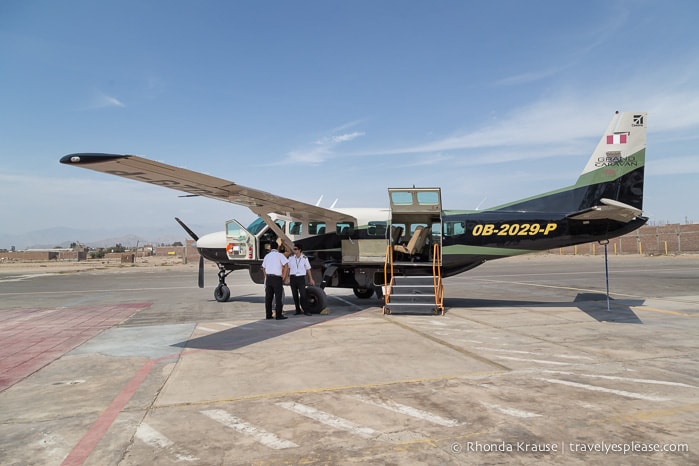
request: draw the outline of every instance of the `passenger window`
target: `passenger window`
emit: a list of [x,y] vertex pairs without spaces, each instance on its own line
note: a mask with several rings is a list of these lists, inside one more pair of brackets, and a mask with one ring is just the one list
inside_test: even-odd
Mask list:
[[308,226],[309,234],[316,235],[324,234],[326,230],[326,224],[321,222],[309,222]]
[[444,236],[452,236],[461,235],[465,233],[465,226],[464,222],[444,222]]
[[286,223],[284,220],[276,219],[275,222],[279,228],[283,231],[285,231],[285,227]]
[[294,235],[299,235],[303,234],[303,223],[301,222],[290,222],[289,229],[289,234]]
[[368,223],[367,236],[386,238],[387,222],[383,221],[369,221]]
[[353,234],[354,230],[354,223],[352,222],[344,222],[342,223],[337,223],[336,226],[336,230],[337,234],[342,235],[349,235]]

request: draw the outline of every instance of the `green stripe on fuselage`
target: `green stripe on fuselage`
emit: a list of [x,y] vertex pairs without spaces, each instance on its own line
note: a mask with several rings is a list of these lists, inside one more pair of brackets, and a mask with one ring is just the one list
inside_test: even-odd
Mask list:
[[486,256],[499,256],[506,257],[531,253],[541,252],[537,250],[517,249],[490,247],[486,247],[467,245],[451,245],[443,248],[443,255],[463,255]]

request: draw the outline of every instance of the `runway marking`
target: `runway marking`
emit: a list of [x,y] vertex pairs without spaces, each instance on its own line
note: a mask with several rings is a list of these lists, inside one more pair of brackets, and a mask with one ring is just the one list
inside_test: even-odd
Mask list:
[[348,420],[308,406],[294,402],[278,402],[276,405],[302,415],[331,427],[346,431],[364,438],[371,439],[378,437],[381,433],[369,427],[359,426]]
[[136,373],[131,379],[117,395],[107,408],[100,415],[80,440],[69,453],[61,464],[61,466],[79,466],[84,463],[108,430],[142,384],[158,362],[169,359],[179,357],[180,353],[175,353],[160,358],[147,361]]
[[247,436],[251,437],[256,441],[270,448],[278,450],[299,447],[296,443],[280,438],[274,434],[250,424],[239,418],[234,416],[223,410],[217,409],[201,411],[201,413],[210,418]]
[[154,429],[146,423],[141,423],[138,427],[135,434],[136,437],[147,445],[153,447],[166,448],[175,444],[162,434]]
[[561,362],[545,360],[518,358],[506,356],[496,356],[497,359],[502,359],[515,361],[528,362],[533,362],[542,364],[557,365],[569,365],[572,363],[565,362]]
[[590,374],[579,374],[570,372],[558,371],[552,371],[544,370],[545,373],[568,375],[576,375],[584,377],[599,378],[610,380],[626,381],[631,382],[663,385],[674,386],[686,388],[699,388],[699,387],[677,382],[664,381],[651,379],[642,379],[613,376]]
[[343,298],[333,295],[325,295],[329,298],[332,298],[350,306],[357,309],[363,309],[363,307],[351,302]]
[[368,404],[386,409],[394,412],[430,422],[445,427],[455,427],[461,425],[462,423],[455,419],[448,419],[420,409],[398,403],[390,400],[385,402],[377,400],[361,395],[352,395],[353,398]]
[[[478,372],[410,379],[394,380],[385,382],[324,387],[297,390],[293,391],[263,393],[250,395],[244,395],[235,397],[211,399],[204,399],[197,401],[178,402],[155,405],[151,407],[154,410],[184,406],[191,406],[208,405],[220,403],[229,403],[250,400],[271,399],[311,394],[329,393],[349,390],[382,388],[406,384],[415,384],[463,379],[480,378],[484,377],[502,375],[506,371],[483,371]],[[181,354],[185,355],[195,351],[201,350],[189,350]]]
[[[505,284],[509,284],[547,288],[569,290],[583,292],[599,293],[604,294],[603,290],[550,285],[545,284],[511,281],[500,280],[481,278],[475,278],[471,279],[487,282]],[[675,298],[671,298],[656,296],[651,297],[635,295],[631,294],[614,292],[610,295],[629,298],[638,298],[646,300],[653,299],[657,300],[691,304],[697,304],[697,301]],[[628,306],[632,309],[647,310],[652,312],[656,312],[693,317],[699,316],[699,314],[689,314],[673,311],[662,310],[640,306]]]
[[538,379],[544,381],[551,383],[564,385],[587,390],[609,393],[629,398],[639,399],[649,401],[669,401],[669,398],[660,397],[649,395],[645,395],[637,393],[620,390],[610,389],[597,386],[578,383],[564,380],[541,378]]
[[202,326],[198,326],[197,329],[202,330],[206,332],[215,333],[213,332],[218,332],[221,331],[217,329],[213,329],[206,327]]
[[588,424],[607,424],[611,421],[613,422],[626,424],[631,422],[640,421],[646,421],[690,413],[699,412],[699,404],[690,404],[688,405],[663,409],[649,410],[627,414],[623,414],[589,420]]
[[189,290],[187,289],[197,290],[198,287],[193,286],[191,287],[161,287],[139,288],[107,289],[83,290],[57,291],[38,291],[8,292],[0,292],[0,295],[22,295],[26,294],[37,295],[48,295],[71,294],[109,293],[119,293],[124,292],[145,291],[170,290]]
[[698,317],[699,314],[691,314],[674,311],[660,309],[643,306],[629,306],[633,310],[646,311],[666,314],[683,316],[694,317]]
[[497,410],[507,415],[515,417],[522,418],[542,417],[542,415],[512,408],[503,407],[499,405],[482,402],[480,403],[488,408]]
[[[518,354],[530,354],[535,355],[541,353],[527,351],[517,350],[511,350],[494,348],[482,347],[477,347],[474,349],[496,352],[500,352]],[[563,355],[552,355],[552,356],[565,359],[574,359],[595,360],[592,358],[583,356]],[[505,357],[499,357],[502,359],[508,359]],[[520,359],[514,358],[510,358],[514,360],[518,360]],[[554,364],[568,364],[566,363],[559,363]],[[524,362],[528,359],[522,359]],[[536,361],[538,360],[527,360],[529,361]]]

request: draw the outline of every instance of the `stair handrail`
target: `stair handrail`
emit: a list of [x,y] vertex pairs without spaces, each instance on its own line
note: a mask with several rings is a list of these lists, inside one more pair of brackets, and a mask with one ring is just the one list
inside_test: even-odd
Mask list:
[[[389,244],[386,251],[386,257],[384,265],[384,286],[385,290],[384,297],[384,303],[386,304],[390,302],[390,295],[392,287],[391,285],[393,280],[394,273],[393,258],[393,250],[391,245]],[[388,282],[388,274],[389,264],[390,266],[390,271],[391,283]]]
[[442,266],[440,249],[439,248],[439,244],[435,243],[433,250],[433,256],[432,271],[435,294],[435,302],[437,310],[444,314],[443,299],[444,295],[444,291],[441,276],[441,266]]

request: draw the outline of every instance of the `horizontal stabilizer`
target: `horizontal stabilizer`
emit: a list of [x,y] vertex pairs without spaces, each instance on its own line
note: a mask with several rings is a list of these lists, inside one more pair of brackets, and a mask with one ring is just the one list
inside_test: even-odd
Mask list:
[[605,198],[599,200],[602,205],[594,206],[567,216],[568,219],[577,220],[612,220],[620,222],[627,223],[633,220],[642,214],[642,211],[625,203]]

